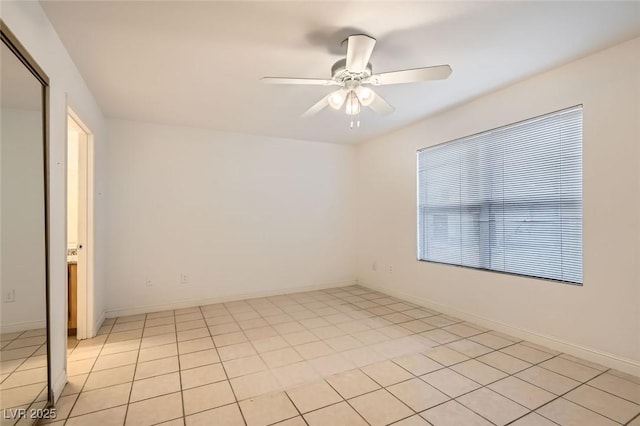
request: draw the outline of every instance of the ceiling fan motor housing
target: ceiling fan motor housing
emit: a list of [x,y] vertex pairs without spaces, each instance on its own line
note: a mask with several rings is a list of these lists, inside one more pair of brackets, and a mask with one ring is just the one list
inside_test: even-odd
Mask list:
[[346,58],[340,60],[333,64],[331,68],[331,74],[333,79],[338,82],[343,82],[349,80],[356,80],[360,81],[369,78],[372,74],[372,67],[371,63],[368,63],[364,71],[360,73],[355,73],[351,72],[346,69]]

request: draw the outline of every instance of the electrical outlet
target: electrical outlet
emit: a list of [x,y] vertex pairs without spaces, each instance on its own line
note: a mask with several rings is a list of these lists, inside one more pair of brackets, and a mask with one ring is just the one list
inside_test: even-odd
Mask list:
[[146,286],[150,287],[153,286],[153,283],[151,279],[147,278],[145,282],[146,282]]
[[3,302],[8,303],[14,302],[15,300],[15,289],[12,289],[8,290],[4,290],[3,293]]
[[187,274],[183,273],[181,273],[180,276],[180,282],[181,284],[185,284],[189,283],[189,276]]

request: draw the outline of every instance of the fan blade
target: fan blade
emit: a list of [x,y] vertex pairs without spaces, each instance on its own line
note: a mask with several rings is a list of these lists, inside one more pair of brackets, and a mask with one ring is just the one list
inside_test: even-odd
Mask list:
[[301,117],[306,118],[310,117],[318,113],[329,105],[329,97],[332,95],[330,94],[324,97],[319,101],[302,114]]
[[355,73],[360,73],[365,70],[370,59],[376,40],[366,35],[353,35],[348,38],[347,48],[346,67],[348,71]]
[[453,71],[449,65],[442,65],[440,66],[436,66],[419,68],[383,73],[371,76],[368,82],[374,85],[384,85],[399,84],[433,80],[447,79]]
[[259,80],[264,83],[271,84],[296,85],[318,85],[325,86],[338,85],[337,81],[331,80],[322,79],[302,78],[297,78],[275,77],[264,77]]
[[387,115],[392,113],[396,109],[392,106],[378,94],[376,92],[371,102],[368,106],[376,113],[382,115]]

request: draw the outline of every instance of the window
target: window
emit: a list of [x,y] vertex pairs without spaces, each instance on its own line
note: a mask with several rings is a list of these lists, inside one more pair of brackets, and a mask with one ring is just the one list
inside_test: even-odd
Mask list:
[[578,106],[418,151],[418,259],[582,284],[582,107]]

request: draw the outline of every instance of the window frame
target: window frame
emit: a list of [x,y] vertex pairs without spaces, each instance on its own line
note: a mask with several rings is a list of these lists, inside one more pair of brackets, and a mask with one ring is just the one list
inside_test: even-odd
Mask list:
[[421,232],[421,215],[423,214],[420,203],[420,155],[423,151],[440,146],[501,131],[527,123],[534,122],[557,114],[561,114],[575,109],[580,109],[583,114],[582,118],[584,119],[584,104],[576,104],[571,106],[514,122],[483,131],[463,136],[421,148],[416,150],[416,161],[415,165],[416,179],[416,261],[433,264],[450,266],[472,270],[526,278],[559,283],[582,287],[585,281],[584,270],[584,171],[584,120],[581,127],[581,203],[580,209],[581,215],[581,262],[582,281],[579,282],[513,272],[504,271],[483,267],[478,267],[436,260],[424,259],[420,258],[422,248],[426,244],[427,232]]

